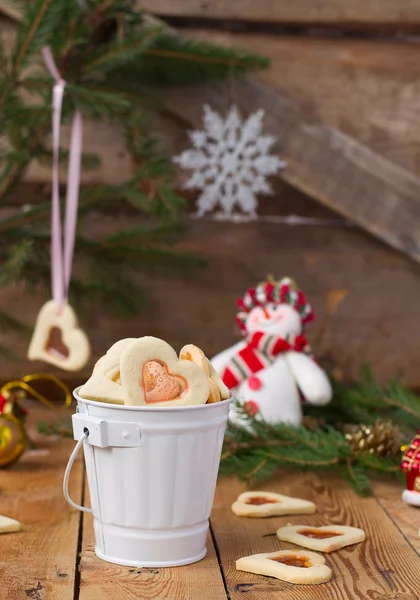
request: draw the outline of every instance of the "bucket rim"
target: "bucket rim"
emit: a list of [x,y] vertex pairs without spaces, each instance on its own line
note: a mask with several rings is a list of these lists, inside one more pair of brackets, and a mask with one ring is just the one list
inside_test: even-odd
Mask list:
[[79,396],[79,392],[83,385],[80,385],[74,389],[72,393],[74,398],[79,402],[80,401],[89,405],[98,407],[98,406],[111,409],[125,410],[129,411],[152,412],[156,411],[163,412],[175,412],[197,410],[211,410],[212,408],[229,405],[234,400],[234,395],[231,393],[228,399],[208,404],[180,406],[134,406],[103,402],[85,399]]

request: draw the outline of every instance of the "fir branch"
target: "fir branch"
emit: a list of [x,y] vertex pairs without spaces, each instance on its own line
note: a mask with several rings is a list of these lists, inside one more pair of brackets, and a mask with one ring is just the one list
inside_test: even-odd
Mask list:
[[297,467],[315,470],[336,469],[341,471],[358,493],[367,494],[372,492],[368,476],[369,472],[386,473],[399,476],[400,470],[398,457],[390,458],[378,456],[373,450],[360,454],[355,452],[342,431],[331,426],[310,430],[303,426],[297,427],[283,423],[269,424],[255,417],[251,417],[237,404],[237,410],[242,412],[243,426],[228,424],[221,460],[220,475],[233,475],[252,484],[267,477],[271,477],[279,467]]
[[55,422],[49,423],[42,421],[38,422],[37,429],[40,434],[47,435],[52,435],[67,438],[73,438],[73,431],[71,417],[69,416],[58,418]]
[[270,65],[268,59],[245,51],[226,47],[220,47],[215,45],[188,39],[181,36],[165,32],[158,36],[153,47],[147,49],[141,59],[133,68],[141,76],[142,80],[151,83],[163,83],[176,84],[198,82],[234,75],[241,72],[266,68]]
[[[153,178],[145,178],[138,181],[137,187],[124,189],[123,196],[128,204],[137,210],[150,214],[155,217],[164,218],[176,218],[185,205],[185,200],[164,184],[156,182]],[[147,191],[143,192],[141,188],[146,188]]]
[[344,476],[357,493],[364,496],[372,495],[372,488],[371,483],[367,474],[365,470],[358,466],[354,466],[350,460],[346,464],[344,472]]
[[195,266],[204,266],[204,262],[202,258],[194,254],[170,250],[171,249],[148,247],[142,247],[138,245],[121,243],[117,245],[98,244],[94,245],[90,240],[79,238],[78,244],[80,253],[88,251],[89,255],[94,256],[100,256],[101,261],[105,261],[109,264],[130,264],[137,267],[141,264],[144,271],[158,267],[165,269],[176,267],[180,269]]
[[16,352],[9,346],[0,345],[0,356],[9,361],[16,362],[20,361],[21,359],[18,353]]
[[400,461],[398,460],[389,459],[385,457],[380,457],[372,453],[367,452],[359,456],[357,460],[358,465],[368,470],[394,474],[398,474],[401,470],[400,465]]
[[[102,81],[94,80],[83,80],[83,89],[90,90],[100,93],[116,95],[125,102],[125,108],[141,107],[150,115],[151,111],[156,112],[163,103],[159,95],[158,90],[145,86],[143,82],[138,78],[133,79],[132,77],[128,78],[120,71],[113,71],[111,75]],[[36,90],[36,83],[34,87]]]
[[385,405],[395,407],[413,417],[414,417],[418,423],[420,420],[420,399],[402,386],[399,382],[393,380],[390,384],[386,393],[381,398]]
[[8,56],[5,49],[4,43],[2,37],[0,37],[0,72],[4,72],[4,74],[7,70],[8,64]]
[[28,130],[24,142],[24,146],[20,155],[16,155],[18,158],[13,159],[13,152],[7,156],[11,159],[6,161],[3,170],[0,174],[0,199],[7,197],[15,190],[22,177],[29,165],[31,158],[33,159],[41,140],[46,134],[50,126],[49,119],[42,120],[38,123]]
[[20,88],[24,89],[30,93],[42,98],[45,100],[46,94],[51,95],[51,76],[43,75],[45,76],[37,75],[29,75],[22,79],[17,82]]
[[43,21],[43,18],[53,0],[38,0],[33,3],[32,10],[28,12],[25,20],[26,22],[27,32],[23,27],[20,31],[21,34],[17,44],[16,55],[13,62],[13,68],[15,72],[19,71],[26,54],[31,45],[33,40]]
[[289,456],[282,454],[284,455],[269,453],[266,454],[268,460],[270,458],[282,465],[286,464],[298,465],[303,468],[323,468],[330,467],[334,466],[338,464],[340,460],[337,456],[329,459],[321,460],[314,460],[306,458],[296,458],[290,455]]
[[105,72],[117,69],[122,65],[127,67],[127,64],[139,59],[153,43],[154,39],[158,36],[161,31],[161,27],[150,27],[141,32],[127,42],[123,43],[118,42],[113,44],[103,53],[84,66],[83,73],[100,72]]
[[136,227],[120,231],[107,237],[107,246],[114,245],[125,244],[134,241],[139,241],[143,244],[160,242],[164,242],[168,243],[173,241],[174,237],[185,231],[185,225],[179,222],[161,223],[153,227]]
[[[420,421],[420,399],[398,382],[392,382],[383,388],[375,381],[369,368],[364,367],[361,376],[361,380],[359,384],[350,385],[332,380],[334,393],[332,402],[323,409],[323,416],[329,424],[335,425],[339,422],[346,423],[359,423],[372,424],[379,418],[392,420],[409,436],[415,433],[416,422]],[[305,413],[310,416],[315,416],[319,414],[317,407],[305,406]]]
[[[84,259],[89,258],[105,265],[107,270],[112,266],[120,267],[122,263],[137,269],[140,262],[144,262],[143,269],[155,268],[160,266],[164,268],[189,268],[193,265],[202,267],[205,263],[202,258],[194,254],[170,250],[163,247],[154,247],[150,244],[144,246],[141,237],[136,240],[132,234],[127,240],[122,235],[117,244],[113,235],[109,245],[107,239],[98,241],[82,236],[77,236],[75,246],[75,256]],[[50,246],[50,232],[37,231],[32,233],[33,240],[38,243],[37,248],[41,244],[48,250]],[[17,238],[21,237],[21,231],[17,229],[13,231],[9,229],[9,236]]]
[[35,220],[40,219],[44,219],[46,215],[50,213],[51,203],[47,202],[33,207],[22,209],[17,212],[13,215],[4,219],[0,220],[0,232],[5,231],[9,234],[9,231],[13,231],[17,227],[22,227],[32,223]]
[[[98,155],[91,153],[85,153],[85,151],[82,155],[82,168],[86,170],[92,170],[98,168],[101,163],[100,157]],[[52,160],[53,154],[51,149],[45,148],[40,150],[37,157],[37,160],[40,164],[50,166],[52,165]],[[60,164],[64,167],[68,165],[69,154],[69,150],[61,148],[59,149],[60,155]]]
[[130,277],[122,275],[116,268],[108,268],[105,272],[101,269],[99,264],[93,263],[89,272],[89,278],[84,280],[74,277],[70,291],[70,299],[73,306],[82,309],[84,304],[88,301],[90,303],[96,303],[109,311],[113,311],[123,316],[133,316],[137,314],[148,306],[148,298],[144,290],[139,287]]
[[67,0],[32,0],[29,4],[22,24],[19,30],[12,66],[13,71],[16,75],[25,64],[30,55],[40,50],[43,46],[48,44],[50,39],[58,25],[61,14],[66,6]]
[[110,111],[123,114],[129,110],[130,104],[123,95],[104,91],[93,86],[85,85],[67,84],[66,90],[70,95],[78,108],[88,115],[95,118],[103,118],[109,115]]
[[0,331],[3,332],[14,331],[22,335],[29,334],[30,328],[19,320],[13,317],[8,313],[0,309]]
[[30,255],[33,248],[33,241],[28,239],[20,242],[14,245],[10,248],[9,255],[3,263],[0,273],[0,285],[5,285],[19,279],[23,268]]
[[251,481],[263,470],[267,463],[267,459],[262,459],[257,465],[257,466],[253,468],[250,472],[246,474],[245,479],[249,481]]

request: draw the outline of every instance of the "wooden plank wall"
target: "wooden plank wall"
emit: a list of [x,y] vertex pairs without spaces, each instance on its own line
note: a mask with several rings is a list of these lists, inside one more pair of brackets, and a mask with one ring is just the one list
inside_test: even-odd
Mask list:
[[[415,100],[418,96],[418,71],[417,46],[410,37],[395,37],[397,22],[392,35],[379,42],[376,38],[360,41],[357,35],[341,35],[303,30],[290,35],[282,31],[274,35],[258,33],[258,29],[246,34],[219,32],[213,29],[199,30],[189,29],[194,20],[184,18],[183,24],[188,27],[187,34],[194,38],[251,48],[272,58],[272,68],[258,78],[250,78],[248,82],[230,82],[228,86],[174,90],[166,94],[168,111],[187,126],[201,126],[201,103],[209,101],[222,112],[234,101],[245,115],[259,106],[267,111],[267,127],[279,140],[278,148],[289,165],[281,177],[300,190],[348,218],[377,237],[420,262],[420,228],[416,226],[420,216],[420,180],[417,175],[419,159],[419,122]],[[130,171],[120,132],[113,127],[103,126],[98,134],[96,125],[88,124],[85,137],[87,150],[101,152],[104,166],[96,172],[84,174],[84,182],[125,179]],[[28,178],[36,181],[49,179],[48,170],[34,163],[28,173]]]
[[[307,332],[320,359],[339,376],[355,380],[363,361],[371,362],[381,381],[397,375],[410,385],[420,387],[417,359],[420,349],[420,327],[416,300],[420,293],[420,267],[354,227],[321,225],[293,227],[271,221],[237,225],[206,220],[189,222],[189,232],[179,241],[178,248],[200,252],[208,261],[208,267],[183,275],[137,275],[149,288],[152,301],[145,313],[136,318],[122,319],[88,306],[81,320],[92,340],[95,360],[118,337],[151,333],[165,338],[178,347],[188,341],[199,343],[210,355],[237,340],[233,323],[235,298],[269,272],[295,276],[315,306],[319,318]],[[189,36],[250,48],[272,57],[272,68],[259,77],[263,85],[293,106],[298,103],[307,118],[327,128],[333,128],[392,165],[403,184],[389,182],[410,196],[414,211],[420,161],[420,117],[419,113],[420,73],[417,41],[411,38],[360,39],[357,35],[334,36],[324,32],[270,35],[263,31],[235,32],[207,28],[195,29],[186,17],[211,17],[223,23],[227,19],[242,21],[253,20],[258,9],[259,20],[279,23],[364,24],[375,31],[381,23],[390,23],[394,29],[420,22],[420,0],[403,3],[391,0],[360,2],[325,1],[269,2],[175,1],[155,0],[152,7],[155,13],[182,18]],[[89,183],[116,182],[130,173],[130,164],[123,151],[121,134],[112,126],[88,126],[85,138],[87,151],[101,150],[102,167],[84,176]],[[176,91],[169,99],[167,108],[158,125],[167,149],[175,154],[188,145],[185,129],[198,121],[202,102],[179,109],[181,95]],[[260,213],[277,216],[296,214],[334,220],[338,217],[280,180],[275,183],[275,197],[261,202]],[[28,296],[21,288],[11,287],[0,291],[0,305],[31,323],[46,295]],[[95,236],[132,223],[132,216],[119,212],[112,218],[92,219],[90,226]],[[42,368],[41,364],[0,360],[2,379]],[[32,164],[27,179],[45,185],[50,176],[48,170]],[[2,333],[0,342],[25,355],[27,342]],[[335,315],[327,313],[332,299],[336,293],[345,295]],[[232,84],[225,89],[224,107],[239,99]],[[28,197],[24,190],[15,202],[26,202]],[[394,197],[394,209],[398,211],[399,189]],[[141,5],[150,9],[152,2],[146,0]],[[79,377],[83,381],[91,365]],[[376,208],[381,212],[381,197]],[[280,154],[283,141],[279,135]]]
[[420,23],[420,3],[416,0],[383,0],[379,2],[375,0],[302,0],[279,2],[268,0],[139,0],[139,6],[155,14],[164,16],[201,17],[224,20],[233,20],[259,22],[335,24],[351,24],[376,25],[380,24],[403,25],[414,25]]
[[[178,348],[189,342],[197,343],[210,355],[235,342],[237,334],[234,325],[235,299],[268,273],[289,274],[295,277],[313,303],[318,317],[308,330],[308,335],[323,363],[337,375],[350,379],[357,378],[362,361],[370,362],[382,381],[399,374],[408,385],[420,387],[418,360],[420,353],[420,324],[417,299],[420,295],[420,267],[357,229],[340,226],[292,226],[269,222],[237,224],[204,220],[190,220],[187,232],[175,246],[182,250],[200,253],[207,261],[207,267],[184,274],[165,274],[138,275],[136,279],[148,286],[151,299],[150,307],[137,317],[123,319],[88,304],[80,320],[91,338],[95,360],[118,338],[151,334],[166,339]],[[1,291],[0,300],[2,307],[32,323],[46,295],[30,296],[22,288],[10,287]],[[277,197],[286,212],[334,220],[333,215],[289,188],[283,188]],[[117,212],[114,217],[93,217],[87,225],[94,235],[111,232],[114,228],[132,225],[132,217]],[[0,364],[1,374],[7,377],[45,368],[41,363],[9,362],[2,358]],[[24,358],[27,342],[2,333],[0,344],[8,344]],[[329,314],[329,307],[336,294],[345,296],[335,314]],[[79,381],[87,377],[93,361],[80,375]]]

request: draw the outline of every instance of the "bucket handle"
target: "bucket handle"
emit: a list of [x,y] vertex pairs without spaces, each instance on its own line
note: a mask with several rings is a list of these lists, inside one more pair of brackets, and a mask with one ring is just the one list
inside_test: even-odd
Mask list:
[[85,441],[89,435],[89,432],[86,427],[83,434],[78,441],[69,458],[64,475],[63,484],[63,490],[64,496],[67,502],[73,507],[80,511],[90,513],[92,512],[92,508],[87,507],[76,504],[70,497],[68,487],[69,479],[72,468],[75,460],[80,449]]

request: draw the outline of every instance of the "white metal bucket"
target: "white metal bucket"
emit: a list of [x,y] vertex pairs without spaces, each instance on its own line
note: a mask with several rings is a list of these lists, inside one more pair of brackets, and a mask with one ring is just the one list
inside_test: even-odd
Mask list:
[[[206,405],[178,407],[137,407],[116,405],[85,400],[79,397],[77,388],[74,393],[78,405],[73,420],[74,437],[78,442],[67,466],[63,486],[66,499],[76,508],[93,513],[97,556],[107,561],[128,566],[164,567],[184,565],[198,561],[206,555],[206,538],[215,489],[224,434],[231,399]],[[68,497],[68,480],[73,462],[81,445],[83,444],[92,509],[78,506]]]

